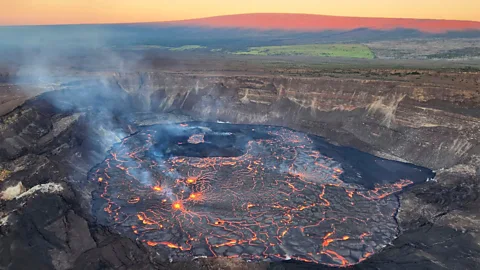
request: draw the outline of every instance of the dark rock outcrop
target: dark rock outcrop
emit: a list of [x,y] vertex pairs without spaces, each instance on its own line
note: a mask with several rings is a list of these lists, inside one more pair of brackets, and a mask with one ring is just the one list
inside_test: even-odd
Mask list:
[[[188,263],[169,264],[167,255],[157,253],[143,245],[98,226],[90,213],[91,192],[95,187],[85,179],[89,170],[102,161],[112,144],[135,132],[137,125],[181,121],[188,119],[276,125],[284,126],[322,136],[335,143],[353,147],[384,157],[412,163],[437,170],[436,178],[423,185],[416,186],[400,196],[401,207],[397,217],[402,233],[390,246],[355,267],[361,269],[475,269],[480,265],[479,224],[480,139],[480,93],[477,87],[479,73],[431,73],[423,72],[394,79],[384,79],[352,75],[336,78],[325,76],[310,78],[271,76],[219,76],[196,74],[150,72],[125,74],[90,74],[88,80],[65,83],[58,87],[59,91],[46,93],[14,109],[7,109],[0,122],[0,188],[2,195],[0,206],[0,265],[12,269],[200,269],[214,266],[226,268],[232,261],[199,260]],[[325,268],[320,266],[292,263],[270,264],[273,269]],[[236,262],[234,267],[256,267],[263,270],[269,265]],[[416,81],[407,76],[421,77]],[[452,78],[463,81],[450,82]]]

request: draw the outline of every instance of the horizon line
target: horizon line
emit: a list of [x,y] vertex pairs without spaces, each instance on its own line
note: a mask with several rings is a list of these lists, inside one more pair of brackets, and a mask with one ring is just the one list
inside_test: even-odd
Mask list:
[[156,21],[143,21],[121,22],[112,22],[82,23],[64,23],[42,24],[0,24],[0,27],[11,27],[54,26],[74,26],[97,25],[115,25],[138,24],[151,24],[170,23],[191,21],[198,20],[231,16],[250,15],[307,15],[312,16],[335,17],[345,18],[368,19],[387,19],[406,20],[429,21],[442,21],[463,22],[467,22],[480,23],[480,21],[470,20],[448,19],[438,18],[440,19],[428,18],[422,18],[400,17],[372,17],[352,16],[334,15],[330,15],[310,13],[295,13],[273,12],[259,12],[257,13],[246,13],[230,14],[218,15],[203,17],[199,17],[183,19],[174,20]]

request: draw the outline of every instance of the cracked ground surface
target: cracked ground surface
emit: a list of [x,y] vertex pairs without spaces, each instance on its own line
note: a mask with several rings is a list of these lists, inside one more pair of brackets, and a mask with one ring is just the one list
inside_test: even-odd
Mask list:
[[[99,184],[95,208],[98,215],[105,225],[132,236],[150,246],[170,249],[171,256],[176,259],[197,256],[222,257],[239,257],[251,260],[273,259],[278,260],[290,259],[336,266],[346,266],[361,262],[391,242],[398,235],[398,226],[395,217],[400,204],[395,194],[412,184],[422,182],[433,175],[428,169],[385,160],[357,151],[347,151],[329,144],[318,138],[284,128],[206,123],[187,123],[185,124],[156,126],[144,129],[114,147],[105,161],[93,169],[89,178]],[[372,179],[369,170],[375,170],[376,177]],[[359,155],[363,164],[358,163]]]
[[[369,74],[367,85],[347,78],[366,76],[347,74],[335,80],[316,78],[300,80],[306,84],[299,84],[296,78],[261,77],[252,78],[227,76],[221,77],[145,73],[144,79],[153,79],[142,84],[145,89],[131,90],[139,87],[119,89],[113,83],[106,91],[104,84],[92,81],[58,85],[58,91],[50,92],[1,112],[0,127],[0,187],[3,192],[15,186],[14,192],[0,203],[0,266],[11,269],[328,269],[333,267],[291,260],[287,262],[255,263],[229,258],[201,259],[169,263],[169,256],[182,252],[160,244],[152,246],[137,240],[131,228],[128,236],[98,223],[95,216],[91,215],[91,191],[98,191],[98,181],[86,178],[90,169],[103,161],[113,143],[135,133],[145,125],[189,121],[188,119],[229,121],[235,123],[256,121],[262,124],[281,125],[323,136],[342,145],[348,145],[376,155],[398,158],[435,169],[437,173],[434,181],[411,186],[396,195],[401,203],[397,214],[398,236],[391,244],[351,268],[358,269],[478,269],[480,255],[478,229],[479,189],[478,148],[478,73],[420,71],[417,75],[387,76],[398,71],[360,70]],[[390,129],[382,125],[384,118],[381,111],[369,114],[363,107],[383,96],[395,98],[394,93],[408,93],[398,106]],[[325,85],[321,108],[324,112],[313,108],[306,110],[283,98],[283,94],[303,94],[294,89],[301,89],[316,95],[317,85]],[[151,89],[152,106],[172,96],[172,107],[165,110],[180,113],[146,112],[141,102]],[[201,84],[198,95],[193,92],[186,99],[182,91],[172,93],[162,89],[188,90],[199,80]],[[278,90],[288,79],[290,92],[279,91],[279,96],[270,96],[272,83]],[[209,140],[196,131],[197,137],[184,137],[185,142],[199,144]],[[236,102],[245,88],[249,89],[249,103]],[[135,82],[136,74],[117,75],[123,82]],[[340,161],[344,173],[339,176],[343,181],[348,174],[345,161]],[[257,105],[257,100],[272,101],[273,106]],[[360,162],[356,168],[365,168],[364,173],[372,170]],[[335,196],[346,197],[346,192],[340,191]],[[354,176],[348,184],[357,184]],[[188,156],[189,161],[202,157]],[[276,120],[277,113],[282,115],[281,121]],[[327,247],[337,248],[332,241]],[[217,106],[217,110],[205,110]],[[370,176],[361,179],[374,179]],[[376,189],[371,186],[363,189]]]

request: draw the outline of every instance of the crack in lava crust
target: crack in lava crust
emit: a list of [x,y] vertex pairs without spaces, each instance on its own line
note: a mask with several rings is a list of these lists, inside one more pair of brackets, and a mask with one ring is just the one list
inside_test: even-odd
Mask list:
[[[348,266],[362,261],[386,245],[396,237],[398,228],[394,216],[399,206],[397,198],[391,195],[414,182],[400,179],[392,184],[376,184],[374,189],[342,181],[343,165],[315,150],[315,144],[307,135],[282,128],[259,126],[244,128],[233,128],[232,132],[213,130],[205,124],[201,126],[182,124],[150,127],[124,140],[113,148],[105,161],[93,169],[89,177],[99,185],[99,192],[94,194],[94,210],[100,222],[114,227],[120,232],[128,234],[151,246],[170,249],[172,258],[199,256],[228,256],[254,260],[275,259],[292,259],[338,266]],[[228,149],[227,154],[217,149]]]

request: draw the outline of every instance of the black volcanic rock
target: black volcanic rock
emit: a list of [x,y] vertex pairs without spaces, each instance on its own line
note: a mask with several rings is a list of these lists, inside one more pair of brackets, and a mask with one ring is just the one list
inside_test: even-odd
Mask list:
[[[399,81],[387,84],[377,80],[290,78],[256,78],[255,82],[239,77],[206,77],[196,93],[192,88],[199,79],[188,75],[175,75],[143,74],[141,85],[135,85],[138,80],[124,80],[125,84],[118,85],[115,76],[107,79],[117,87],[109,87],[113,102],[128,101],[130,96],[136,96],[136,101],[113,112],[110,105],[104,110],[98,107],[109,100],[108,90],[98,97],[98,103],[89,103],[85,97],[79,99],[78,106],[58,106],[48,101],[55,97],[55,92],[27,103],[2,117],[0,123],[0,171],[2,196],[9,187],[19,187],[11,192],[11,200],[0,200],[0,265],[12,269],[204,269],[215,265],[221,269],[232,264],[239,267],[265,269],[265,264],[253,264],[232,260],[199,260],[170,264],[168,253],[162,253],[99,224],[91,212],[91,194],[99,185],[86,180],[89,170],[102,162],[114,144],[142,129],[142,121],[135,122],[135,113],[142,110],[130,104],[157,104],[151,117],[143,115],[149,125],[175,121],[176,115],[157,117],[166,111],[187,114],[179,119],[221,120],[236,123],[250,123],[288,126],[376,154],[394,158],[399,158],[438,170],[435,179],[411,188],[399,196],[400,209],[396,216],[400,230],[400,236],[381,251],[354,267],[360,269],[437,269],[442,267],[452,269],[477,269],[480,250],[475,240],[478,236],[478,158],[477,121],[478,91],[472,91],[469,85],[455,88],[447,83],[449,89],[433,84],[426,85]],[[286,263],[271,263],[271,269],[325,269],[325,266],[290,261]],[[80,83],[60,94],[59,100],[66,100],[82,87]],[[162,91],[162,100],[147,102],[157,90]],[[218,90],[205,99],[200,98],[216,85]],[[228,96],[221,96],[227,88]],[[281,110],[289,113],[281,117]],[[315,95],[323,97],[315,101]],[[125,74],[116,76],[138,76]],[[322,85],[322,89],[311,86]],[[128,93],[125,89],[136,89]],[[163,102],[171,98],[172,103]],[[234,252],[226,248],[225,253]]]

